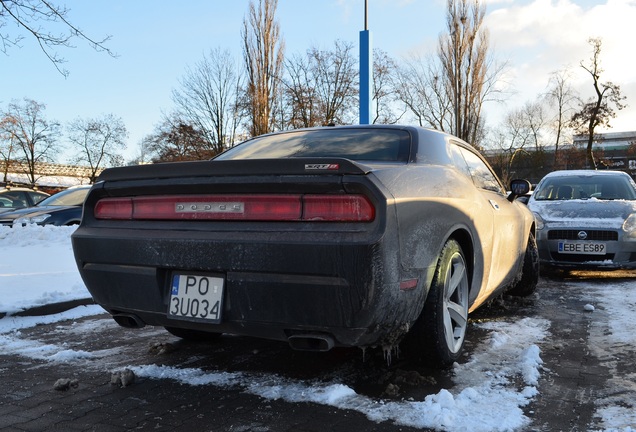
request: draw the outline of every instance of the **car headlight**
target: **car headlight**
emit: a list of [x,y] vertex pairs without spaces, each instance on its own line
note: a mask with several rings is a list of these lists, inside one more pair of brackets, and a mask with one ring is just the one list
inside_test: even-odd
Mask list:
[[633,237],[636,237],[636,214],[631,214],[630,216],[626,218],[622,226],[623,231],[624,231],[629,235]]
[[51,215],[49,214],[39,214],[41,215],[31,216],[33,217],[27,216],[18,218],[14,220],[13,224],[16,225],[37,224],[42,223],[48,219]]
[[541,216],[538,213],[534,212],[533,213],[536,224],[536,228],[539,230],[543,229],[545,227],[545,223]]

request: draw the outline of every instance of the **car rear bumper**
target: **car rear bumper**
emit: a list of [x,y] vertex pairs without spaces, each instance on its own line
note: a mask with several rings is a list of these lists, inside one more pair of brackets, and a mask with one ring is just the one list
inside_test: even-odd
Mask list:
[[[81,275],[94,300],[113,315],[129,315],[143,324],[178,327],[284,340],[299,334],[329,335],[337,346],[364,346],[395,343],[418,317],[425,297],[426,281],[431,279],[433,269],[422,269],[405,276],[399,264],[397,236],[355,234],[327,235],[323,232],[309,243],[300,241],[295,233],[236,232],[232,235],[201,231],[169,231],[89,228],[80,226],[72,238],[75,255]],[[168,316],[171,278],[174,272],[210,274],[224,279],[224,297],[221,322],[217,324],[192,320],[175,319]],[[414,289],[400,289],[400,281],[407,277],[417,277],[419,282]]]

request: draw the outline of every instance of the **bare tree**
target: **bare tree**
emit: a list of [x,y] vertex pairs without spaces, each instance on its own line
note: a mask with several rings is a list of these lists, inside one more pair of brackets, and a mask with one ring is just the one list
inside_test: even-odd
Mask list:
[[521,114],[531,142],[534,146],[535,151],[543,151],[545,146],[545,141],[546,115],[544,106],[539,98],[535,102],[528,102],[521,108]]
[[[57,48],[75,48],[72,44],[74,39],[82,40],[98,52],[105,52],[113,57],[117,56],[104,45],[111,37],[107,36],[100,40],[93,39],[71,22],[68,17],[69,10],[64,6],[57,6],[49,0],[0,0],[0,30],[12,22],[18,26],[18,33],[14,35],[0,31],[0,51],[7,54],[10,48],[19,47],[27,35],[34,38],[42,51],[62,75],[67,76],[69,72],[61,67],[67,61],[57,53]],[[43,27],[46,25],[64,29],[60,32]]]
[[321,118],[318,93],[315,84],[314,70],[311,65],[310,58],[306,55],[301,55],[295,54],[285,62],[286,76],[283,82],[283,91],[288,109],[289,113],[288,118],[289,123],[292,128],[314,127],[320,124]]
[[394,59],[389,56],[385,51],[375,48],[373,56],[373,84],[372,101],[375,105],[375,117],[371,123],[394,124],[403,116],[404,112],[397,114],[395,112],[395,103],[398,99],[398,95],[395,85],[398,66]]
[[524,147],[528,137],[522,133],[520,123],[519,112],[517,111],[507,115],[503,126],[496,129],[490,134],[491,140],[491,147],[495,149],[489,159],[494,169],[497,170],[500,177],[504,184],[509,184],[513,177],[513,164],[519,155],[528,153]]
[[287,73],[285,78],[282,82],[291,127],[310,127],[328,124],[340,124],[349,123],[356,115],[355,111],[357,107],[357,76],[356,61],[352,54],[353,44],[340,41],[336,41],[332,50],[322,50],[315,47],[308,49],[304,56],[296,55],[287,60],[285,64]]
[[3,114],[3,118],[7,120],[2,123],[2,133],[14,142],[16,154],[16,160],[21,163],[23,173],[27,175],[29,182],[34,185],[37,179],[36,165],[41,162],[46,162],[52,160],[61,147],[58,141],[60,134],[60,124],[55,121],[47,121],[44,117],[45,105],[25,98],[22,103],[15,101],[9,104],[7,111]]
[[449,132],[452,128],[451,102],[446,91],[446,85],[439,62],[432,57],[414,55],[404,61],[397,71],[396,75],[395,90],[398,98],[415,118],[419,125]]
[[78,118],[68,123],[68,140],[77,151],[76,155],[70,163],[86,165],[90,168],[89,180],[93,183],[101,171],[108,166],[119,166],[123,164],[123,158],[120,151],[126,148],[125,138],[129,135],[122,119],[110,113],[99,118]]
[[588,136],[587,148],[586,149],[588,162],[591,168],[596,169],[597,165],[592,150],[595,129],[599,126],[609,127],[610,120],[616,116],[616,110],[621,110],[626,106],[623,102],[626,97],[622,95],[619,86],[611,82],[602,83],[600,81],[603,70],[600,65],[600,58],[602,43],[601,38],[589,38],[588,43],[592,46],[593,52],[589,65],[584,65],[582,61],[580,65],[592,78],[595,95],[586,102],[581,103],[580,111],[576,112],[572,117],[572,123],[577,131]]
[[357,93],[357,63],[352,54],[353,46],[350,42],[336,41],[333,50],[322,50],[312,47],[307,53],[313,65],[316,90],[319,101],[323,124],[338,124],[349,123],[357,106],[355,97]]
[[578,100],[576,92],[570,85],[571,73],[567,70],[561,70],[552,73],[550,79],[547,91],[545,97],[549,105],[553,108],[554,112],[551,121],[554,132],[554,160],[556,165],[558,158],[559,147],[563,140],[563,135],[568,128],[569,120],[571,117],[574,105]]
[[529,156],[528,147],[534,147],[533,157],[544,151],[545,117],[543,106],[540,99],[534,102],[527,102],[521,107],[508,112],[500,126],[490,133],[490,147],[495,149],[495,156],[491,156],[499,171],[506,185],[512,177],[513,169],[513,163],[521,156]]
[[238,130],[241,120],[240,105],[239,101],[243,78],[229,51],[222,51],[218,48],[212,50],[192,69],[188,68],[186,74],[180,81],[180,88],[172,91],[172,99],[176,106],[176,114],[184,123],[189,124],[202,133],[205,137],[209,144],[209,150],[215,153],[219,153],[236,143]]
[[136,155],[130,160],[125,163],[128,165],[141,165],[151,163],[153,159],[157,159],[157,156],[153,149],[153,140],[155,137],[152,133],[143,137],[141,141],[138,143]]
[[173,116],[164,118],[163,122],[157,126],[154,133],[145,137],[143,140],[146,152],[153,155],[152,162],[165,162],[195,160],[203,160],[208,159],[215,155],[215,151],[210,149],[205,134],[198,130],[190,124],[184,123],[178,116],[174,115]]
[[278,99],[279,84],[281,77],[284,58],[284,43],[280,35],[279,23],[274,19],[278,0],[258,0],[258,7],[250,0],[248,16],[244,19],[242,32],[243,52],[247,73],[247,87],[246,91],[247,101],[247,109],[251,124],[249,130],[252,136],[263,134],[272,131],[274,105]]
[[437,56],[412,56],[397,70],[395,90],[399,99],[422,126],[427,126],[453,134],[479,148],[482,140],[485,136],[485,124],[482,114],[483,105],[488,101],[495,100],[502,91],[498,83],[506,65],[496,63],[489,54],[489,40],[488,31],[482,26],[486,8],[480,4],[479,0],[447,0],[447,33],[440,35]]
[[16,121],[11,117],[2,117],[0,120],[0,156],[3,167],[2,171],[3,173],[3,178],[2,182],[6,184],[10,164],[14,155],[14,150],[15,148],[13,134],[9,132],[13,129],[12,123]]
[[488,97],[496,91],[496,78],[503,71],[503,66],[497,66],[489,57],[489,35],[483,24],[486,10],[479,0],[447,0],[447,18],[446,22],[448,33],[440,36],[438,54],[442,69],[442,74],[451,108],[452,120],[449,132],[476,146],[479,136],[484,132],[479,130],[483,126],[482,115],[482,108]]

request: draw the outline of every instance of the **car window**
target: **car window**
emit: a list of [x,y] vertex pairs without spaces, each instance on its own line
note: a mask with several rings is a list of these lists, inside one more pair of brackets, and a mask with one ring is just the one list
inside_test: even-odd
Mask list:
[[34,192],[29,192],[29,195],[32,200],[34,204],[36,204],[44,199],[48,197],[48,195],[40,193]]
[[12,202],[11,200],[4,197],[0,197],[0,208],[12,207]]
[[333,129],[325,128],[324,130],[294,131],[287,133],[258,137],[243,143],[219,155],[215,160],[246,159],[288,158],[299,157],[340,157],[358,161],[407,162],[409,157],[411,144],[411,136],[407,131],[395,129]]
[[605,175],[591,176],[587,175],[585,176],[564,176],[548,178],[541,182],[534,194],[534,199],[538,201],[547,200],[558,200],[587,199],[594,198],[604,200],[636,200],[636,191],[629,179],[623,176],[611,176]]
[[88,192],[91,188],[82,188],[78,189],[69,189],[58,193],[46,198],[38,203],[38,206],[78,206],[82,205]]
[[11,204],[7,206],[16,209],[23,208],[28,206],[27,198],[25,192],[21,191],[9,191],[2,194],[2,197],[8,200],[10,200]]
[[501,184],[486,164],[475,154],[464,148],[459,148],[460,151],[465,160],[474,183],[479,188],[503,194],[503,189]]
[[451,149],[453,164],[463,173],[470,178],[472,177],[467,163],[462,154],[459,146],[451,143],[450,147]]

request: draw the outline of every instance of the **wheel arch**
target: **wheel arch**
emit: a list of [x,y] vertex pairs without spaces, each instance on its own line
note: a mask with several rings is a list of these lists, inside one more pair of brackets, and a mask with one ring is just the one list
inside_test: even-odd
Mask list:
[[473,285],[475,262],[475,252],[472,235],[464,228],[458,228],[450,234],[444,244],[451,239],[457,241],[461,248],[466,262],[469,281],[469,297],[473,299],[473,290],[478,288]]

